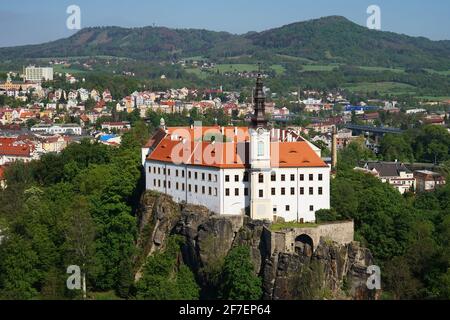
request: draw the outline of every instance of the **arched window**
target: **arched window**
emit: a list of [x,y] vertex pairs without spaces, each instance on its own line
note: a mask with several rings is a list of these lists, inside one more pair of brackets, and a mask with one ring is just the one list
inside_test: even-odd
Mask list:
[[258,157],[264,156],[264,143],[263,141],[259,141],[258,144]]
[[264,183],[264,176],[261,172],[258,177],[259,183]]

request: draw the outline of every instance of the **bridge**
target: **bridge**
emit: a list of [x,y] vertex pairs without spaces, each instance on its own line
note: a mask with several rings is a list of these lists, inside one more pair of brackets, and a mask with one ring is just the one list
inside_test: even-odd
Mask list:
[[367,133],[365,132],[371,133],[377,136],[381,136],[387,134],[399,134],[403,133],[403,130],[397,128],[383,127],[375,127],[359,125],[351,124],[346,124],[344,127],[347,129],[352,130],[355,135],[360,134]]

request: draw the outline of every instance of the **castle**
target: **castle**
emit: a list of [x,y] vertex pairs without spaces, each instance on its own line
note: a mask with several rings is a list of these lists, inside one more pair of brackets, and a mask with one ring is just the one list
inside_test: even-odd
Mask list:
[[203,206],[220,215],[241,215],[248,214],[252,219],[276,221],[279,217],[286,221],[315,222],[315,211],[330,208],[330,167],[321,158],[321,150],[294,131],[290,130],[270,128],[265,116],[265,98],[262,77],[258,76],[254,93],[254,112],[250,127],[203,127],[197,123],[189,127],[166,127],[163,118],[158,130],[142,150],[142,162],[145,169],[146,189],[152,190],[172,196],[173,200],[179,203],[183,202]]

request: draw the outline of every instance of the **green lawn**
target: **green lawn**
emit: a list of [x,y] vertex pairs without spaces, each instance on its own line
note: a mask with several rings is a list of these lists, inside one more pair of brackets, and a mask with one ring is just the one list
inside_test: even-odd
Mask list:
[[432,101],[450,101],[450,96],[416,96],[415,98],[423,100]]
[[[217,64],[214,68],[210,69],[212,73],[213,72],[225,73],[230,72],[236,73],[237,72],[253,72],[258,71],[258,64]],[[190,73],[194,74],[203,79],[208,78],[208,73],[203,71],[198,68],[187,68],[186,71]],[[281,75],[285,73],[285,68],[281,65],[275,64],[269,67],[275,71],[277,75]]]
[[302,72],[327,72],[332,71],[339,67],[339,65],[337,64],[322,65],[316,64],[309,64],[303,66]]
[[412,86],[408,84],[395,82],[379,82],[373,83],[364,82],[356,84],[347,84],[343,87],[353,92],[360,93],[374,92],[376,91],[382,94],[412,94],[416,92],[416,87]]
[[450,76],[450,70],[443,71],[439,71],[431,69],[425,69],[427,72],[432,73],[433,73],[446,76]]
[[55,73],[68,73],[72,74],[77,73],[85,73],[88,71],[72,68],[71,67],[67,68],[62,65],[54,65],[53,68]]
[[306,223],[288,222],[285,222],[281,223],[275,223],[271,225],[270,230],[273,231],[280,231],[285,229],[298,228],[315,228],[319,226],[318,224],[312,223]]
[[373,72],[388,71],[398,73],[405,73],[405,70],[401,68],[391,68],[379,67],[375,67],[359,66],[360,69],[367,71],[375,71]]

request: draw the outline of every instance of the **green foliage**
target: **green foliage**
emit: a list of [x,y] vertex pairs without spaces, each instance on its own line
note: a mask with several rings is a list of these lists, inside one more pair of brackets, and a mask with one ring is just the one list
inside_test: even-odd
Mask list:
[[76,264],[82,268],[82,272],[87,274],[88,288],[92,290],[116,290],[121,297],[128,297],[133,283],[133,268],[131,262],[134,255],[137,230],[134,214],[141,185],[140,154],[140,143],[149,136],[145,125],[138,123],[124,138],[124,145],[115,149],[85,140],[78,144],[71,144],[60,155],[46,155],[40,160],[25,164],[18,162],[8,167],[6,174],[8,181],[8,188],[0,191],[0,220],[5,237],[0,246],[0,297],[15,299],[30,299],[34,298],[53,299],[75,298],[78,294],[65,290],[66,266]]
[[149,257],[144,267],[142,278],[138,282],[136,286],[138,299],[153,300],[195,300],[199,298],[199,288],[192,272],[187,266],[179,262],[180,246],[183,240],[179,237],[175,236],[171,236],[168,241],[165,251],[156,253]]
[[445,299],[449,296],[446,284],[450,262],[450,256],[448,247],[450,236],[449,198],[450,194],[450,185],[433,192],[412,197],[402,196],[390,186],[382,182],[373,176],[348,169],[341,169],[331,184],[331,199],[333,210],[319,213],[317,218],[325,220],[336,216],[340,219],[351,219],[355,220],[356,238],[371,250],[377,263],[382,267],[383,277],[383,288],[395,299]]
[[220,289],[219,296],[221,299],[234,300],[257,300],[262,298],[261,280],[254,272],[254,268],[250,258],[250,248],[247,246],[240,246],[234,248],[230,251],[225,259],[222,274],[222,281]]

